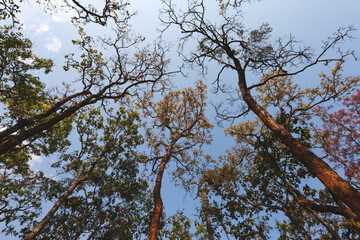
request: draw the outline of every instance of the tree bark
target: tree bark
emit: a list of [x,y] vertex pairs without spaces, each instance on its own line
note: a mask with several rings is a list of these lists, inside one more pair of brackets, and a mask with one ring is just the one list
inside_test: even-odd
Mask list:
[[162,158],[157,175],[157,176],[153,193],[154,201],[155,205],[154,209],[154,213],[151,222],[149,236],[149,240],[156,240],[157,238],[157,233],[159,228],[161,216],[162,216],[163,204],[161,196],[161,188],[163,175],[166,165],[169,161],[170,159],[170,155],[172,146],[170,146],[166,155]]
[[56,115],[50,119],[38,125],[19,133],[19,134],[10,137],[4,142],[0,144],[0,156],[10,151],[20,144],[24,141],[45,130],[49,129],[58,123],[67,118],[71,116],[80,109],[85,106],[94,103],[102,96],[99,94],[96,95],[91,95],[84,100],[79,103],[72,106],[63,112]]
[[89,169],[86,174],[85,173],[83,177],[77,176],[76,180],[72,183],[70,187],[61,195],[53,206],[47,214],[37,226],[35,226],[31,233],[29,233],[27,237],[23,240],[28,240],[32,239],[37,236],[37,235],[41,230],[47,223],[56,212],[59,208],[64,202],[72,193],[77,186],[82,182],[87,180],[89,177],[89,173],[91,173],[95,167],[99,162],[105,154],[108,149],[108,144],[105,144],[102,150],[96,160],[91,165]]
[[204,215],[204,219],[205,221],[208,234],[208,239],[210,240],[214,240],[214,231],[211,222],[208,210],[208,201],[207,197],[208,191],[203,188],[202,187],[200,191],[201,195],[202,209]]
[[61,195],[53,206],[50,210],[42,220],[41,222],[37,224],[32,231],[33,232],[30,232],[24,240],[30,240],[37,236],[37,235],[46,224],[49,221],[59,208],[73,191],[82,181],[86,180],[87,176],[82,178],[77,178],[65,192]]
[[346,205],[360,218],[360,193],[346,181],[342,178],[326,163],[303,145],[295,138],[264,109],[258,104],[252,96],[247,86],[246,82],[245,71],[242,67],[239,60],[234,55],[230,48],[227,49],[225,49],[228,55],[233,61],[235,65],[238,77],[238,84],[243,99],[248,106],[250,110],[254,112],[273,133],[273,134],[279,138],[281,142],[289,148],[292,153],[300,158],[300,160],[305,166],[311,172],[328,188],[330,192],[336,196]]

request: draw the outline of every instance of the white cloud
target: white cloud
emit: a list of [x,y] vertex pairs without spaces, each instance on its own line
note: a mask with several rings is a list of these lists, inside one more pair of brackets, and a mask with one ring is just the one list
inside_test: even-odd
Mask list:
[[52,37],[48,38],[48,41],[51,41],[45,45],[46,49],[49,51],[54,52],[58,52],[62,46],[62,43],[60,39],[55,36],[50,36]]
[[32,159],[28,162],[31,169],[32,168],[33,168],[35,164],[38,164],[42,162],[43,160],[41,156],[38,156],[32,155]]
[[33,59],[29,58],[25,58],[27,59],[20,59],[26,64],[32,64],[33,63]]
[[23,29],[26,30],[30,30],[35,32],[35,35],[39,35],[43,33],[48,32],[50,29],[49,25],[46,23],[41,23],[40,25],[34,24],[26,25],[28,24],[23,24]]
[[50,174],[49,177],[51,179],[55,181],[56,180],[56,176],[54,174]]
[[42,23],[36,28],[35,33],[37,35],[41,34],[45,32],[48,32],[50,29],[48,25],[49,24],[43,23]]
[[70,18],[66,15],[53,14],[51,17],[53,21],[57,22],[58,23],[70,22]]

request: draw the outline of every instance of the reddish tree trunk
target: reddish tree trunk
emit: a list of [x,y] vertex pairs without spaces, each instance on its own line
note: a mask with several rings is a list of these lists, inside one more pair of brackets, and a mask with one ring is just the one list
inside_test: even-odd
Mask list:
[[233,61],[238,75],[238,85],[243,99],[246,103],[251,111],[255,113],[268,128],[272,131],[274,135],[278,137],[282,143],[288,147],[293,154],[298,156],[307,169],[315,175],[326,187],[330,192],[346,205],[360,218],[360,193],[346,181],[342,178],[326,163],[303,145],[286,130],[282,125],[275,121],[273,117],[263,108],[258,104],[252,96],[246,82],[245,71],[242,67],[239,60],[234,55],[233,51],[228,47],[224,47],[227,54]]
[[238,68],[238,83],[243,98],[249,107],[262,121],[281,141],[284,144],[288,147],[293,154],[299,156],[300,160],[307,168],[311,172],[336,196],[354,212],[358,216],[360,216],[360,193],[341,177],[326,163],[303,145],[296,139],[280,124],[275,121],[272,116],[253,99],[250,92],[247,88],[245,78],[245,74],[238,61],[236,64]]
[[163,157],[158,170],[157,176],[153,193],[154,201],[155,205],[154,209],[154,213],[151,222],[149,236],[149,240],[156,240],[157,238],[157,234],[159,227],[162,214],[163,204],[161,196],[161,188],[163,175],[166,165],[170,159],[170,154],[168,150],[168,153]]

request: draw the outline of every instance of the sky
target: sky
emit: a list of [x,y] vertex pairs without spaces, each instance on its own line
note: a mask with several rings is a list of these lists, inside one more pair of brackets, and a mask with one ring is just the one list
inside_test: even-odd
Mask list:
[[[341,1],[329,0],[264,0],[262,1],[255,1],[244,8],[244,23],[248,28],[257,27],[266,21],[273,29],[273,37],[280,37],[292,34],[300,41],[315,48],[321,47],[321,42],[333,33],[340,27],[345,27],[352,25],[359,30],[353,34],[355,39],[346,43],[346,47],[357,50],[359,57],[360,55],[360,16],[358,12],[360,8],[360,0],[345,0]],[[77,38],[77,30],[70,22],[70,13],[61,12],[54,14],[44,13],[34,1],[24,1],[19,19],[24,23],[23,28],[24,34],[32,40],[35,51],[39,56],[53,59],[57,65],[52,73],[43,77],[49,87],[57,86],[63,81],[67,81],[73,77],[71,72],[65,73],[61,70],[64,62],[64,55],[75,50],[71,40]],[[160,0],[135,0],[131,2],[130,8],[138,12],[131,22],[134,31],[146,37],[145,43],[151,44],[158,36],[158,30],[161,26],[158,16],[158,12],[162,5]],[[185,196],[183,191],[167,181],[163,188],[164,204],[167,215],[175,214],[176,209],[185,209],[186,213],[191,214],[194,210],[194,202],[199,203],[190,195]],[[215,156],[222,154],[224,150],[232,144],[234,140],[224,137],[223,128],[214,128],[214,144],[208,149],[209,153]],[[30,164],[33,169],[48,169],[49,163],[43,157],[34,157]],[[187,86],[200,77],[193,72],[189,77],[175,76],[174,81],[180,82],[179,86]],[[171,29],[164,35],[163,39],[176,46],[178,42],[178,33],[175,29]],[[314,76],[318,74],[318,69],[312,69],[301,76],[303,85],[312,84]],[[359,74],[360,66],[359,62],[351,62],[346,65],[345,72],[351,75]],[[170,68],[176,68],[181,62],[176,52],[172,51]],[[210,70],[205,80],[210,84],[214,79],[215,71]],[[216,9],[210,4],[208,11],[216,16]],[[210,99],[217,101],[224,96],[210,95]],[[175,0],[174,3],[181,5],[186,1]],[[229,74],[229,78],[234,77]],[[215,119],[210,120],[215,123]]]

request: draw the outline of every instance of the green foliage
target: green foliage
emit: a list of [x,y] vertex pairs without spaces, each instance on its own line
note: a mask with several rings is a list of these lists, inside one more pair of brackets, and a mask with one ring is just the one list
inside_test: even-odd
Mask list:
[[55,201],[61,193],[65,192],[70,185],[77,179],[82,179],[71,195],[65,201],[60,208],[40,233],[39,238],[46,237],[53,239],[70,239],[77,236],[90,236],[94,238],[111,239],[131,239],[137,232],[141,232],[141,223],[146,215],[146,203],[149,198],[146,192],[147,183],[137,177],[138,173],[138,166],[136,160],[135,147],[143,142],[138,132],[140,118],[137,113],[121,107],[116,111],[109,108],[105,113],[99,108],[85,108],[74,118],[79,139],[80,149],[72,152],[62,154],[59,159],[52,166],[59,169],[62,177],[58,180],[48,179],[43,186],[42,190],[50,201]]
[[[8,140],[12,132],[16,132],[16,126],[26,126],[36,121],[36,117],[51,107],[53,96],[45,89],[45,85],[40,80],[39,76],[33,75],[37,72],[42,71],[46,74],[50,72],[53,66],[52,60],[48,59],[39,58],[31,51],[32,45],[30,40],[23,37],[20,32],[16,32],[0,26],[0,101],[4,110],[0,118],[0,125],[3,129],[0,135],[0,142],[3,143]],[[27,162],[34,155],[38,155],[43,154],[48,155],[64,148],[70,144],[66,139],[72,128],[71,119],[67,119],[51,128],[32,137],[18,147],[18,151],[11,152],[2,156],[1,162],[5,168],[14,169],[18,172],[26,172],[28,168]]]
[[37,114],[45,109],[47,105],[48,94],[45,90],[45,86],[39,79],[39,77],[32,74],[33,71],[42,70],[46,74],[50,72],[53,66],[52,60],[40,58],[36,57],[32,51],[32,44],[30,40],[26,38],[24,38],[20,32],[14,32],[1,26],[0,31],[0,84],[0,101],[6,108],[8,110],[5,116],[14,119],[20,119],[28,116]]
[[194,226],[193,221],[184,215],[184,213],[180,211],[175,214],[175,215],[168,217],[165,224],[165,228],[161,231],[160,235],[161,239],[178,240],[189,240],[194,239],[203,240],[208,239],[205,227],[201,224],[195,222],[196,232],[192,233],[192,230]]
[[17,235],[17,224],[24,226],[29,224],[38,217],[41,210],[41,202],[43,193],[40,189],[42,181],[44,177],[42,173],[33,173],[30,175],[19,175],[10,170],[4,170],[0,175],[0,221],[5,224],[6,228],[2,229],[2,233]]
[[190,229],[191,225],[191,221],[185,217],[182,213],[179,213],[174,216],[173,216],[168,219],[168,223],[170,223],[171,229],[168,230],[163,232],[165,238],[171,240],[181,240],[179,239],[190,240],[191,238]]

